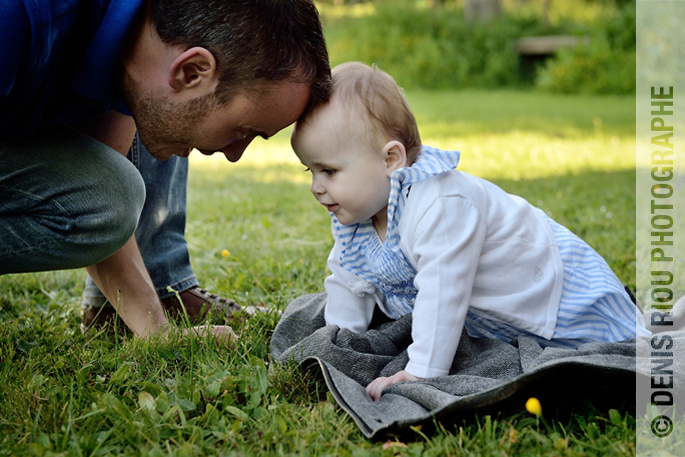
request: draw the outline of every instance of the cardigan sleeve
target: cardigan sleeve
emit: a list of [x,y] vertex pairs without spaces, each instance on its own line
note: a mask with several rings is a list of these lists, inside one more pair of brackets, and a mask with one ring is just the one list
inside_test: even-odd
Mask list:
[[409,360],[406,371],[415,376],[423,378],[447,375],[454,359],[468,309],[480,256],[486,236],[486,227],[482,216],[477,208],[466,198],[457,195],[443,196],[435,200],[417,219],[408,230],[413,229],[413,234],[408,234],[410,256],[417,270],[415,285],[418,291],[413,312],[412,334],[413,342],[408,349]]
[[325,287],[327,294],[327,302],[325,310],[326,325],[334,325],[351,330],[356,333],[363,333],[367,330],[372,318],[377,298],[380,293],[373,285],[343,268],[340,263],[341,246],[337,238],[335,244],[328,258],[327,264],[332,274],[325,281]]

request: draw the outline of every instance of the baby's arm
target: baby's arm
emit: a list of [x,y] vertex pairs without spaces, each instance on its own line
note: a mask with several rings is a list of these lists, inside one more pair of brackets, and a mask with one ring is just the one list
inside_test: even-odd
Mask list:
[[412,327],[412,344],[408,347],[409,362],[405,370],[415,376],[424,378],[448,375],[454,359],[470,303],[481,254],[486,236],[487,229],[477,208],[466,198],[459,196],[442,196],[425,212],[417,223],[415,235],[407,238],[412,260],[417,270],[415,285],[418,291],[413,312]]
[[328,296],[325,312],[326,325],[334,325],[351,330],[356,333],[362,333],[366,331],[371,321],[376,303],[376,289],[370,284],[348,271],[340,265],[340,245],[337,241],[328,258],[328,266],[332,273],[325,281],[325,288]]
[[412,344],[408,347],[409,362],[404,370],[390,377],[379,377],[367,386],[367,391],[375,400],[379,399],[383,389],[397,382],[447,375],[454,359],[468,309],[480,256],[485,238],[486,229],[476,208],[466,199],[457,196],[440,198],[424,212],[417,222],[408,226],[406,231],[412,231],[403,236],[403,249],[417,269],[415,284],[418,290],[412,317]]

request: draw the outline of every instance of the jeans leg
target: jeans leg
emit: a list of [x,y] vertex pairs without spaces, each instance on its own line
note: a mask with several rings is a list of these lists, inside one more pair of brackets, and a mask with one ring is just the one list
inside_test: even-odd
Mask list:
[[123,156],[107,146],[73,129],[62,127],[43,130],[29,138],[17,140],[0,140],[0,224],[2,231],[0,238],[0,274],[78,268],[95,264],[115,252],[128,241],[135,230],[145,197],[145,190],[139,173]]
[[[176,156],[166,161],[156,160],[147,150],[136,133],[128,158],[139,171],[145,183],[146,198],[138,226],[135,233],[137,242],[149,274],[160,298],[165,298],[171,295],[167,287],[180,292],[199,284],[191,267],[185,235],[188,159]],[[105,299],[90,277],[87,277],[83,299],[84,305],[101,306]]]

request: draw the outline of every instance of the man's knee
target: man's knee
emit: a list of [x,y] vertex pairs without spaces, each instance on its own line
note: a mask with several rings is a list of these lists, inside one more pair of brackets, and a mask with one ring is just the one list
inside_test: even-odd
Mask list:
[[72,233],[80,233],[74,240],[74,248],[93,253],[94,257],[88,264],[97,263],[115,252],[120,248],[134,235],[145,200],[145,186],[142,178],[136,169],[124,157],[123,167],[117,168],[117,172],[107,175],[107,184],[92,189],[92,205],[84,211],[78,219],[78,225]]
[[145,201],[145,187],[139,172],[125,157],[91,138],[67,129],[60,129],[25,140],[0,144],[0,155],[7,173],[0,177],[0,184],[7,198],[0,206],[0,217],[6,230],[0,243],[0,260],[5,265],[0,267],[0,273],[22,272],[74,268],[91,265],[105,259],[124,245],[134,233]]

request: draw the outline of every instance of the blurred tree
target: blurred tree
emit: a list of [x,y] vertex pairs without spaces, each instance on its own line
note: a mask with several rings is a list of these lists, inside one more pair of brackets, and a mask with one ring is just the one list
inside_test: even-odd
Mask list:
[[545,26],[549,26],[550,24],[550,6],[551,0],[542,0],[543,4],[542,19],[542,21]]
[[470,23],[479,22],[486,22],[495,18],[500,14],[500,0],[466,0],[465,9],[464,11],[466,22]]

